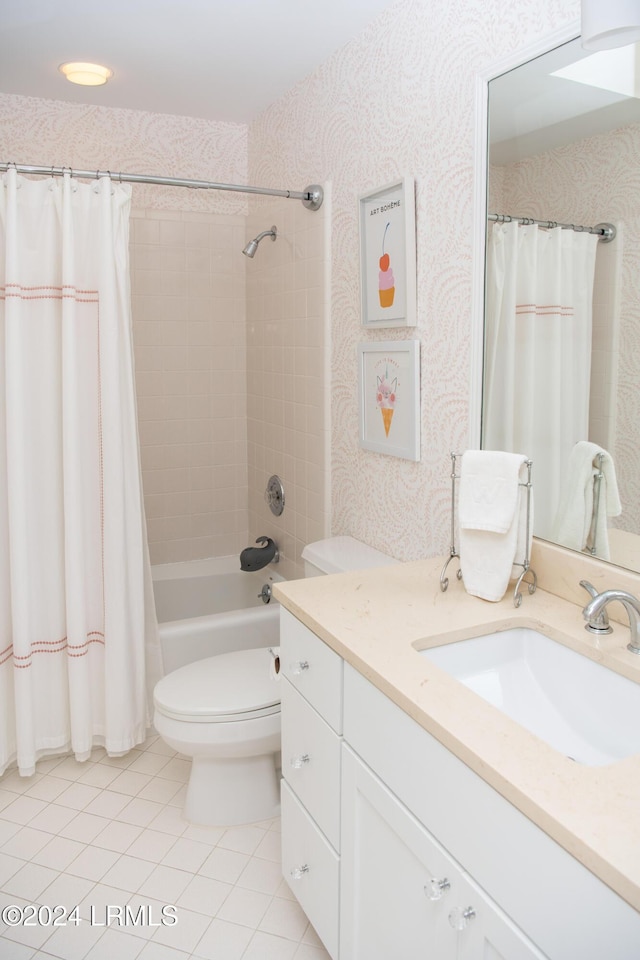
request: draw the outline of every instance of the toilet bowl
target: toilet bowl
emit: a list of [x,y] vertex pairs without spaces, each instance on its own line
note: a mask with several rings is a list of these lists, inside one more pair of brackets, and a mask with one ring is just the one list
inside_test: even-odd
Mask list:
[[[279,785],[277,766],[280,748],[280,688],[272,669],[273,657],[268,648],[257,648],[223,654],[190,663],[168,674],[157,683],[154,692],[154,727],[165,742],[192,762],[184,809],[185,818],[196,825],[229,826],[270,819],[279,814]],[[304,548],[305,577],[395,563],[392,558],[350,537],[336,537],[310,544]]]

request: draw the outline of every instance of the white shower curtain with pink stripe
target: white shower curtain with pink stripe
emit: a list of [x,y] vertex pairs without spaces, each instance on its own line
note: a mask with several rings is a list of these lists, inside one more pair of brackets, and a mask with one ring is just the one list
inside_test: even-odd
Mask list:
[[70,178],[28,181],[9,169],[0,188],[0,772],[15,762],[22,776],[32,774],[39,756],[70,751],[80,760],[88,758],[94,746],[101,745],[111,754],[122,754],[144,739],[148,719],[146,685],[146,647],[152,650],[157,635],[142,503],[135,402],[128,269],[130,189],[104,178],[90,185]]
[[597,235],[560,229],[545,230],[536,225],[519,226],[517,222],[494,224],[487,243],[487,270],[484,391],[482,444],[485,449],[503,450],[526,455],[533,461],[532,475],[535,504],[535,535],[549,540],[571,451],[577,442],[588,438],[592,335],[592,307]]

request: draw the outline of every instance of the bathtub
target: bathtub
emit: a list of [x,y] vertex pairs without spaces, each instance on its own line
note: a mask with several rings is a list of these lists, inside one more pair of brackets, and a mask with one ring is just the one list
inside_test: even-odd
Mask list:
[[156,565],[152,567],[154,594],[164,669],[165,674],[193,661],[236,650],[273,646],[279,643],[279,605],[274,599],[265,605],[259,595],[263,586],[284,579],[268,568],[252,573],[240,571],[238,556]]

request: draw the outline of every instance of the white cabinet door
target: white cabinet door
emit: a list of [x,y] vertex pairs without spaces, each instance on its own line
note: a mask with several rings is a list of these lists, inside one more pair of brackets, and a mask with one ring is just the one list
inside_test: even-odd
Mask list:
[[388,960],[393,957],[411,960],[454,960],[457,935],[448,923],[448,908],[456,878],[452,877],[450,860],[418,822],[347,747],[343,747],[343,781],[340,928],[341,956],[354,960]]
[[342,860],[340,915],[341,956],[354,960],[386,960],[395,956],[407,960],[545,960],[544,956],[448,854],[437,841],[346,745],[343,749]]

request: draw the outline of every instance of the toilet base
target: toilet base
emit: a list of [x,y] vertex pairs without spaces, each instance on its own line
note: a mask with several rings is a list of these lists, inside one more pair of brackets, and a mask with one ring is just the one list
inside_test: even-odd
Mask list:
[[275,765],[275,754],[269,753],[252,757],[230,758],[217,758],[205,756],[194,756],[184,809],[185,818],[195,824],[207,826],[232,826],[270,819],[280,814],[280,787]]

